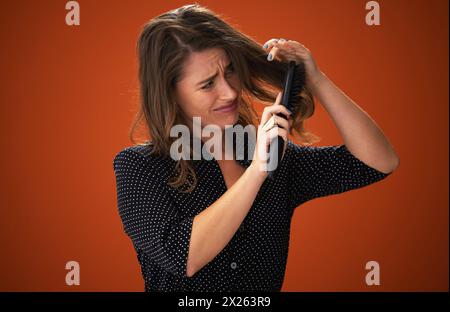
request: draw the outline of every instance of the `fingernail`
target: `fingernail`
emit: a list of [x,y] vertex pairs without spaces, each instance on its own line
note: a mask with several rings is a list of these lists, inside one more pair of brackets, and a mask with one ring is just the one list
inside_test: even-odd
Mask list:
[[263,47],[265,50],[268,46],[267,42],[266,45],[265,43]]
[[271,61],[273,57],[272,54],[269,54],[267,58],[268,61]]

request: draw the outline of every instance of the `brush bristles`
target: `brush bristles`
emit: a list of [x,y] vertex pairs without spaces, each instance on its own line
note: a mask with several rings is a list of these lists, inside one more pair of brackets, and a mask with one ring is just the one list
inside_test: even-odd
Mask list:
[[295,65],[294,73],[292,78],[292,82],[289,94],[289,102],[287,103],[287,107],[295,116],[296,112],[296,108],[300,102],[301,98],[300,94],[304,87],[306,78],[304,66],[303,62]]

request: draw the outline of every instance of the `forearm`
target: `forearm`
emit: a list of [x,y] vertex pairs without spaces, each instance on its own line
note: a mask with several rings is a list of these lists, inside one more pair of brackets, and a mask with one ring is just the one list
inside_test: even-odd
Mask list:
[[195,217],[192,228],[187,265],[187,276],[192,276],[215,257],[228,243],[232,238],[250,209],[263,182],[264,182],[265,176],[251,165],[233,185],[215,202],[211,206],[204,210]]
[[324,73],[320,72],[312,79],[313,83],[309,87],[313,94],[318,100],[328,113],[338,129],[343,139],[344,143],[353,155],[368,165],[384,173],[388,173],[394,170],[398,165],[399,159],[390,143],[373,119],[336,86]]

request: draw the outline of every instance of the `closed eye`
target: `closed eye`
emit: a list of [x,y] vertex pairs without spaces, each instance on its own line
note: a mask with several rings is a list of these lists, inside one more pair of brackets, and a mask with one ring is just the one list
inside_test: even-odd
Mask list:
[[[212,86],[215,79],[211,79],[213,80],[207,81],[209,82],[205,84],[201,89],[210,89]],[[228,70],[227,68],[227,74],[232,73],[234,73],[234,68],[232,63],[231,63],[227,66]]]

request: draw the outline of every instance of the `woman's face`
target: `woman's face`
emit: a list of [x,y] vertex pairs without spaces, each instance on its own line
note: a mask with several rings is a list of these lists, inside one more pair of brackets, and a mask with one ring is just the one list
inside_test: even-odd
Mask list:
[[223,49],[216,48],[212,48],[201,52],[192,52],[183,65],[181,78],[176,85],[176,100],[184,115],[187,120],[188,125],[192,127],[193,117],[201,117],[201,127],[212,124],[224,129],[225,125],[233,125],[238,121],[239,113],[239,80],[227,55]]

